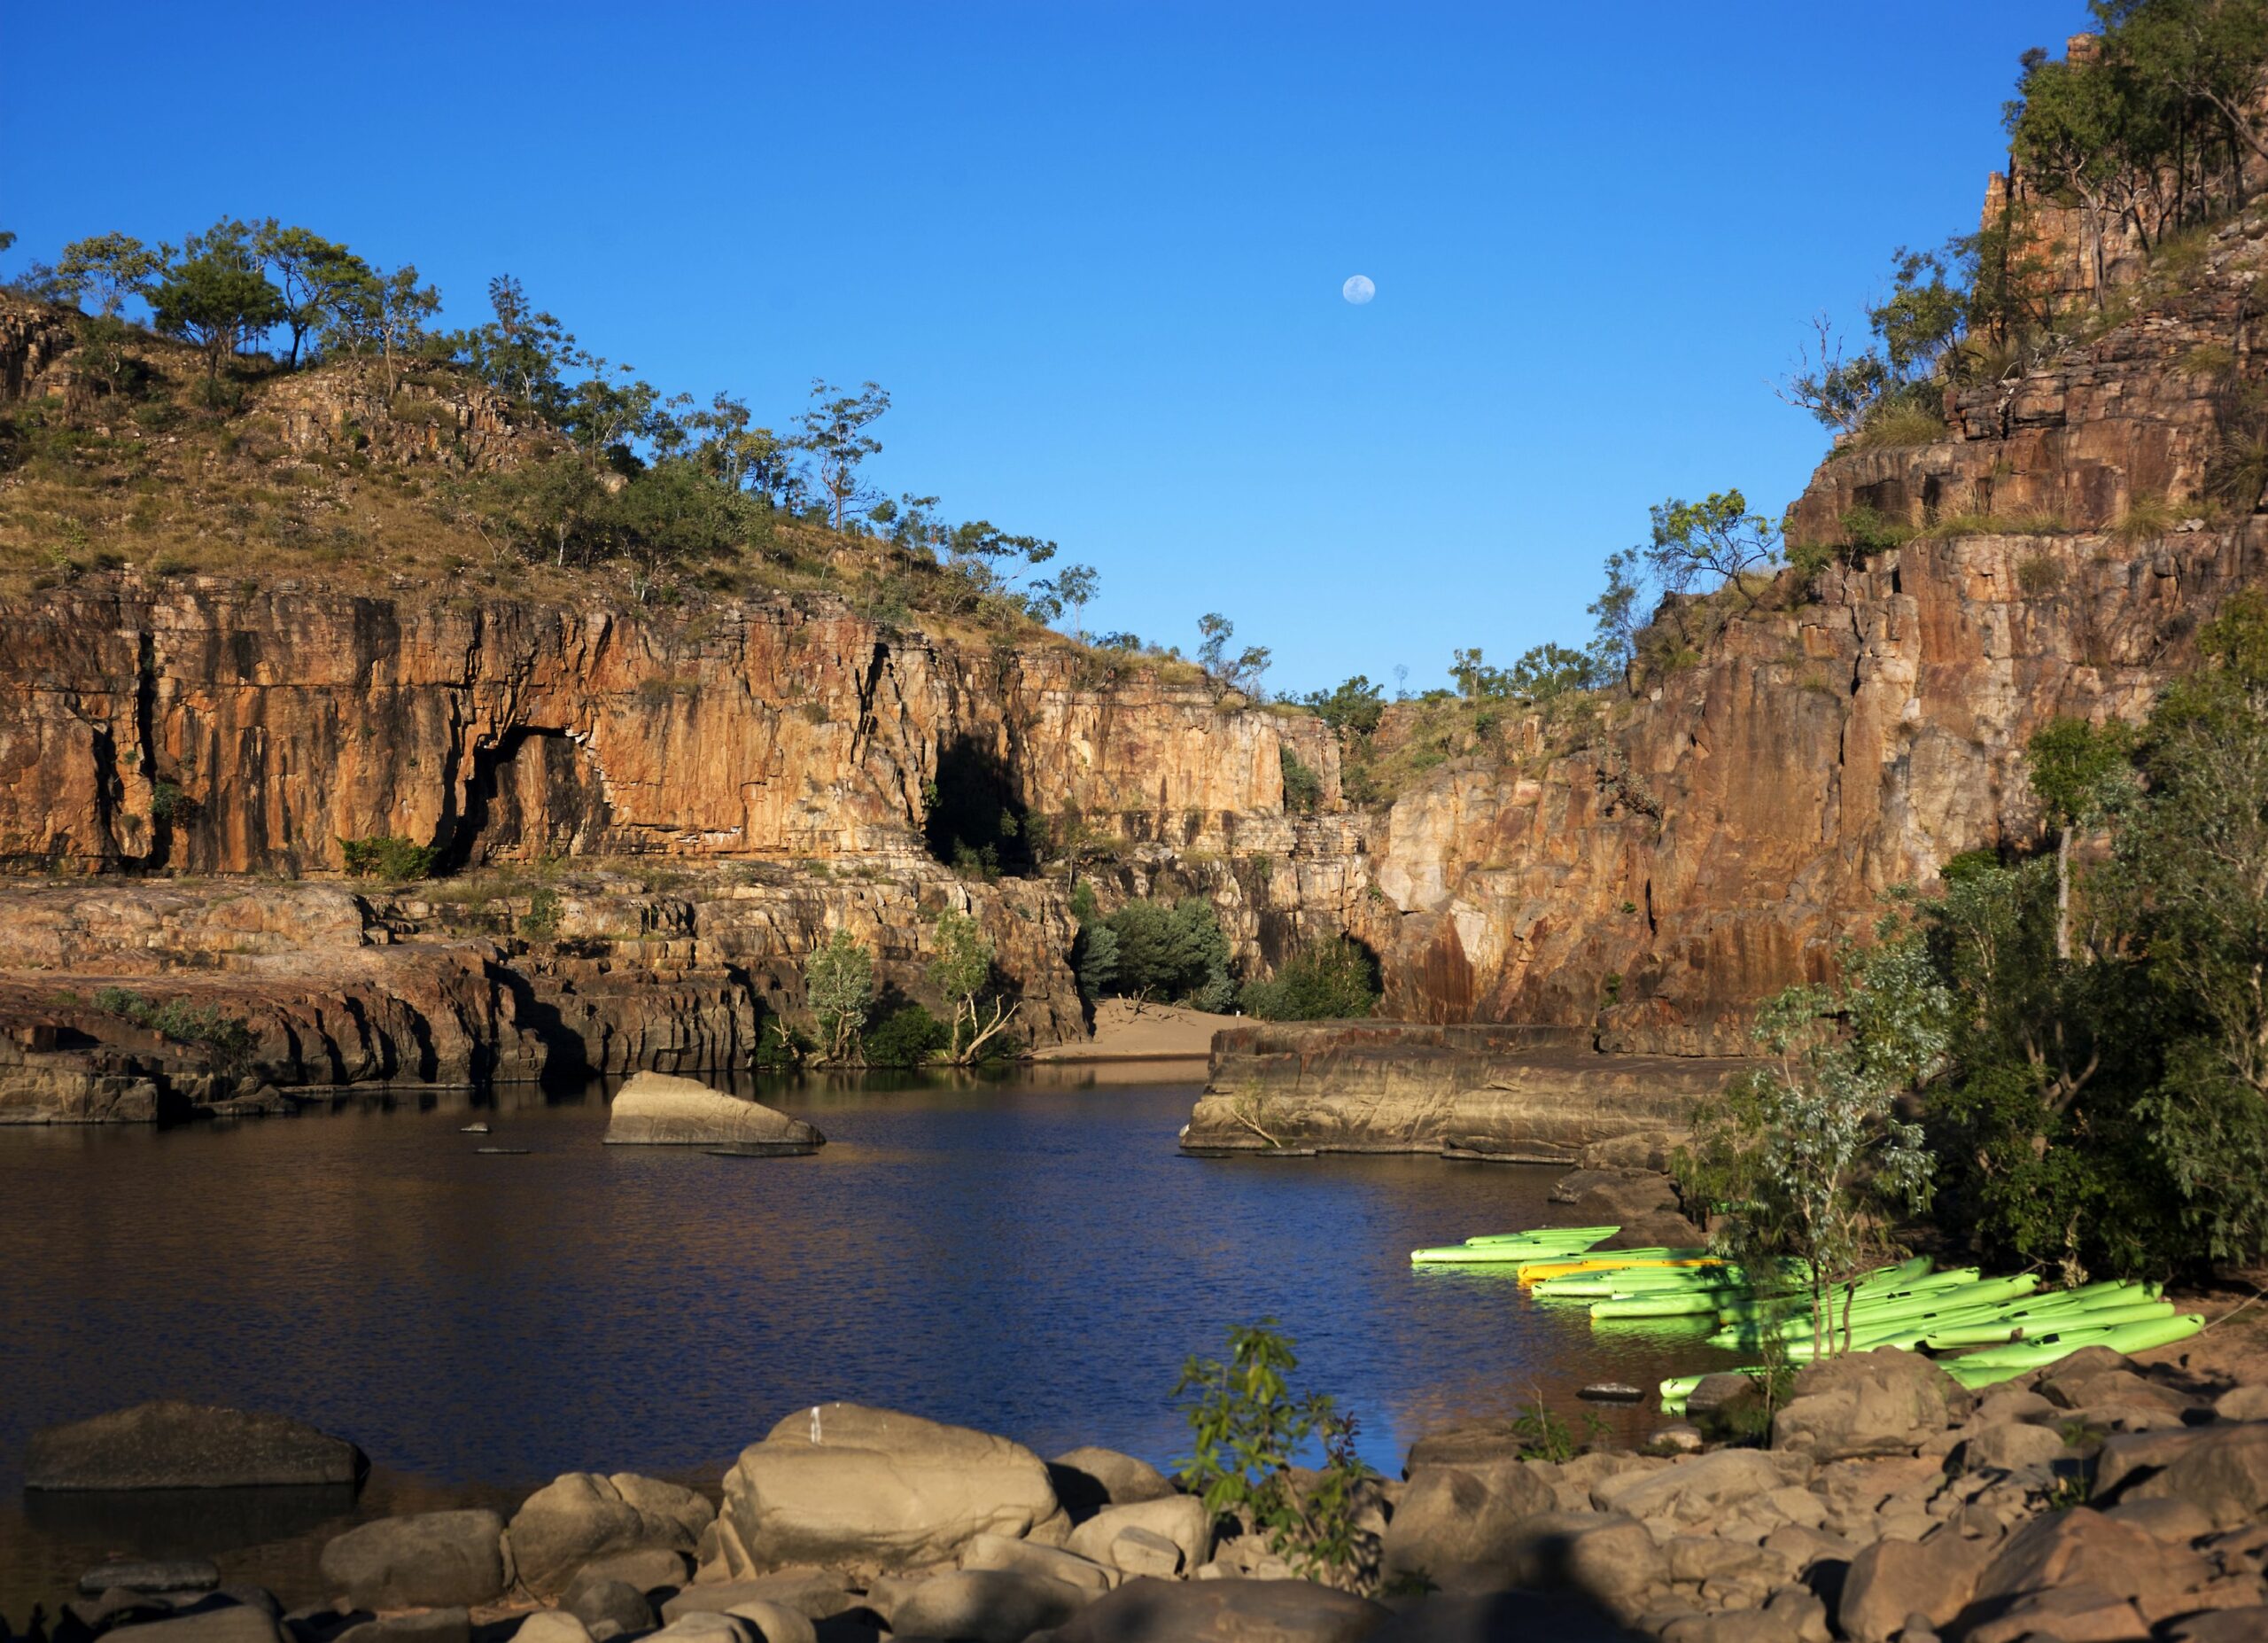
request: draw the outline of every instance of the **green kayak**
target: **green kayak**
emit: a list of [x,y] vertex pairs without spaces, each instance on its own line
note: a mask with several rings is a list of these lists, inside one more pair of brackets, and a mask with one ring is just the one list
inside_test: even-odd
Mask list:
[[[1973,1309],[1991,1301],[2011,1299],[2033,1293],[2040,1281],[2036,1274],[2026,1273],[1934,1289],[1917,1289],[1902,1297],[1891,1296],[1878,1301],[1856,1299],[1848,1309],[1847,1321],[1853,1335],[1915,1318]],[[1813,1320],[1807,1312],[1783,1320],[1775,1328],[1784,1340],[1807,1339],[1813,1332]],[[1828,1321],[1839,1335],[1846,1323],[1845,1308],[1835,1306]]]
[[1520,1264],[1537,1260],[1574,1258],[1599,1240],[1588,1234],[1579,1240],[1559,1243],[1506,1240],[1489,1240],[1418,1249],[1411,1252],[1412,1264]]
[[2054,1363],[2085,1346],[2099,1344],[2126,1355],[2186,1340],[2204,1328],[2202,1315],[2188,1312],[2102,1328],[2069,1330],[2049,1338],[1992,1349],[1946,1361],[1944,1367],[1971,1389]]
[[2022,1367],[2034,1367],[2054,1362],[2083,1345],[2101,1344],[2125,1354],[2186,1339],[2203,1327],[2202,1316],[2194,1313],[2157,1317],[2120,1324],[2075,1324],[2043,1334],[2037,1338],[1985,1349],[1952,1361],[1967,1367],[2014,1365]]
[[2023,1318],[1957,1326],[1927,1334],[1921,1343],[1934,1351],[2031,1340],[2062,1328],[2114,1326],[2174,1316],[2173,1303],[2163,1300],[2092,1308],[2075,1308]]
[[1476,1235],[1464,1241],[1470,1244],[1511,1242],[1583,1242],[1595,1243],[1614,1235],[1620,1230],[1618,1225],[1542,1229],[1529,1232]]
[[[1963,1288],[1982,1281],[1982,1273],[1974,1266],[1909,1276],[1899,1272],[1876,1282],[1863,1282],[1856,1287],[1840,1286],[1828,1292],[1827,1302],[1838,1315],[1848,1295],[1854,1312],[1897,1300]],[[1795,1289],[1785,1294],[1720,1308],[1720,1316],[1727,1324],[1750,1324],[1809,1317],[1812,1300],[1807,1290]]]
[[1685,1294],[1674,1293],[1631,1296],[1613,1296],[1596,1301],[1589,1309],[1593,1320],[1713,1314],[1719,1297],[1713,1290]]

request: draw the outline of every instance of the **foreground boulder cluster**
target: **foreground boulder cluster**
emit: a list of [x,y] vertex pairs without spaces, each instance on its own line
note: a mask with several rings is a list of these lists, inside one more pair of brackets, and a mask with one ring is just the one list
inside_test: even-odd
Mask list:
[[[1412,1642],[1659,1638],[1666,1643],[2091,1643],[2101,1639],[2209,1643],[2268,1639],[2268,1385],[2212,1389],[2097,1349],[1977,1396],[1922,1358],[1888,1349],[1813,1367],[1772,1419],[1770,1448],[1709,1441],[1741,1419],[1750,1384],[1704,1388],[1691,1424],[1666,1428],[1646,1452],[1595,1450],[1555,1463],[1526,1458],[1508,1424],[1471,1424],[1418,1440],[1405,1476],[1358,1502],[1357,1592],[1300,1578],[1248,1526],[1215,1516],[1145,1462],[1104,1449],[1079,1449],[1048,1461],[1011,1440],[890,1412],[835,1403],[796,1412],[742,1453],[723,1480],[721,1508],[696,1491],[629,1474],[563,1476],[528,1498],[508,1521],[492,1511],[431,1512],[368,1522],[329,1541],[320,1562],[333,1600],[287,1613],[264,1590],[221,1587],[212,1565],[117,1566],[92,1572],[49,1635],[57,1643],[124,1631],[137,1643],[602,1643],[624,1637],[705,1643],[979,1639],[985,1643]],[[71,1467],[113,1465],[89,1424],[43,1437],[47,1483],[68,1487]],[[337,1465],[337,1452],[294,1446],[263,1427],[274,1453]]]

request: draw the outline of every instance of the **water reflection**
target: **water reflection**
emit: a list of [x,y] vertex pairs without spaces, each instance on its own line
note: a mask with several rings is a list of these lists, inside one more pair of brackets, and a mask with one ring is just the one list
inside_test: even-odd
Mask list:
[[[792,1408],[833,1397],[887,1405],[1016,1436],[1046,1453],[1097,1442],[1167,1462],[1183,1453],[1184,1427],[1167,1398],[1184,1357],[1216,1351],[1228,1325],[1274,1315],[1300,1343],[1301,1381],[1336,1394],[1363,1419],[1365,1455],[1391,1471],[1412,1433],[1448,1419],[1507,1413],[1537,1392],[1566,1413],[1587,1380],[1650,1381],[1716,1361],[1684,1320],[1594,1329],[1583,1310],[1540,1307],[1497,1273],[1410,1269],[1410,1248],[1546,1220],[1551,1171],[1413,1157],[1192,1161],[1173,1149],[1197,1087],[1145,1069],[1055,1067],[1004,1080],[854,1080],[750,1086],[750,1093],[821,1125],[831,1144],[812,1157],[752,1160],[602,1145],[603,1095],[548,1100],[533,1088],[346,1102],[332,1113],[182,1128],[0,1131],[0,1191],[13,1246],[0,1307],[0,1502],[15,1502],[30,1430],[158,1395],[284,1411],[356,1440],[380,1467],[447,1491],[521,1488],[585,1467],[715,1479],[735,1452]],[[3,1519],[0,1543],[40,1540],[45,1527]],[[0,1613],[23,1606],[0,1567]],[[1635,1432],[1651,1418],[1642,1410],[1609,1413]],[[457,1133],[475,1110],[492,1133]]]

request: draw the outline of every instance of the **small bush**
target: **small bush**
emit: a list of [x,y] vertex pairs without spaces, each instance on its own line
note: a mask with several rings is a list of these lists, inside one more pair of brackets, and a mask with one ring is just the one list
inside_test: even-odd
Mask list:
[[195,1007],[180,999],[159,1004],[131,990],[113,986],[100,989],[93,999],[94,1007],[143,1028],[181,1041],[199,1044],[214,1051],[225,1063],[238,1063],[248,1055],[255,1040],[248,1024],[240,1019],[222,1014],[216,1006]]
[[2024,558],[2016,566],[2016,580],[2020,591],[2028,597],[2044,597],[2053,594],[2062,585],[2063,572],[2061,564],[2047,555],[2034,554]]
[[2194,376],[2214,377],[2224,375],[2233,370],[2236,362],[2233,351],[2225,344],[2201,344],[2187,350],[2176,368],[2182,373]]
[[2152,496],[2138,496],[2131,500],[2125,512],[2112,530],[2113,538],[2123,545],[2131,546],[2155,540],[2168,534],[2179,521],[2179,512],[2163,499]]
[[[1257,1325],[1230,1329],[1228,1360],[1188,1359],[1174,1391],[1192,1434],[1194,1452],[1178,1468],[1181,1480],[1214,1515],[1245,1514],[1267,1537],[1270,1547],[1303,1576],[1350,1589],[1362,1584],[1364,1536],[1356,1524],[1362,1486],[1372,1475],[1353,1452],[1358,1423],[1324,1393],[1293,1393],[1286,1378],[1298,1364],[1292,1340],[1274,1331],[1274,1319],[1262,1319]],[[1294,1460],[1310,1444],[1320,1444],[1324,1465],[1313,1481],[1301,1488],[1292,1476]]]
[[1845,510],[1840,519],[1848,549],[1854,557],[1861,557],[1900,547],[1915,537],[1917,530],[1909,524],[1874,508],[1860,506]]
[[913,1068],[925,1064],[948,1049],[949,1027],[918,1002],[908,1002],[867,1029],[863,1037],[864,1058],[869,1066],[885,1068]]
[[1911,401],[1888,401],[1869,417],[1850,440],[1846,449],[1887,449],[1909,448],[1941,441],[1949,432],[1942,415],[1929,407]]
[[1380,995],[1376,960],[1364,946],[1350,938],[1340,937],[1309,944],[1280,968],[1273,980],[1248,983],[1243,989],[1240,1003],[1247,1013],[1269,1020],[1311,1020],[1366,1017],[1374,1012]]
[[783,1018],[774,1016],[765,1020],[759,1029],[758,1042],[751,1058],[757,1070],[774,1072],[795,1070],[817,1050],[815,1040]]
[[1190,897],[1175,903],[1150,900],[1132,900],[1104,918],[1084,918],[1075,960],[1086,997],[1122,996],[1184,1002],[1205,1011],[1225,1011],[1235,999],[1229,974],[1230,947],[1212,905],[1202,898]]
[[153,784],[151,809],[151,819],[161,822],[184,824],[193,821],[200,811],[198,802],[173,783],[161,780]]
[[360,839],[339,839],[346,872],[353,876],[378,876],[396,881],[421,879],[431,876],[438,853],[432,846],[417,845],[405,839],[383,835]]
[[1311,814],[1322,802],[1324,788],[1320,774],[1302,761],[1288,744],[1279,744],[1279,752],[1285,810]]
[[555,936],[560,926],[562,905],[558,892],[548,887],[535,889],[531,894],[529,910],[519,921],[519,933],[529,940],[548,940]]

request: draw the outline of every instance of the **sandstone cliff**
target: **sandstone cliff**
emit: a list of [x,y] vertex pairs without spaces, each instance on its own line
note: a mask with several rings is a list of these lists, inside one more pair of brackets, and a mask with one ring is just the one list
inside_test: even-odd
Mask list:
[[[840,926],[876,951],[886,985],[923,999],[930,917],[951,905],[982,920],[1033,1041],[1081,1035],[1065,864],[1074,854],[1103,893],[1210,896],[1247,972],[1264,972],[1307,937],[1352,931],[1379,954],[1390,1015],[1421,1023],[1534,1023],[1610,1049],[1696,1056],[1737,1052],[1755,1000],[1793,979],[1820,977],[1891,885],[1929,885],[1949,855],[2037,838],[2022,748],[2052,716],[2140,717],[2222,598],[2268,570],[2260,493],[2231,484],[2229,453],[2268,448],[2257,410],[2268,215],[2256,211],[2137,278],[2085,339],[1999,382],[1948,395],[1946,437],[1908,449],[1838,449],[1789,515],[1790,542],[1836,549],[1827,569],[1724,597],[1676,664],[1568,708],[1513,715],[1369,810],[1344,798],[1339,746],[1324,726],[1035,635],[1014,645],[876,620],[827,594],[703,595],[674,610],[458,583],[359,594],[305,580],[97,573],[0,598],[0,857],[20,880],[0,895],[0,1059],[27,1110],[94,1112],[361,1082],[745,1066],[774,1017],[799,1008],[801,957]],[[89,1002],[105,985],[130,985],[243,1018],[253,1042],[231,1058],[134,1029]],[[37,315],[0,315],[0,378],[12,393],[69,372],[68,334]],[[427,846],[448,877],[399,889],[338,876],[348,840]],[[450,398],[449,461],[499,460],[522,435],[499,407]],[[310,450],[345,435],[319,393],[276,424]],[[1320,774],[1315,813],[1286,812],[1284,754]],[[1415,709],[1393,708],[1373,741],[1412,735]]]
[[2134,317],[2007,382],[1953,396],[1948,439],[1916,448],[1833,454],[1790,515],[1791,542],[1845,544],[1855,510],[1909,541],[1857,551],[1806,583],[1791,572],[1685,664],[1652,679],[1593,726],[1532,717],[1505,732],[1501,756],[1445,763],[1392,806],[1371,842],[1376,881],[1402,913],[1385,931],[1389,1012],[1428,1021],[1598,1022],[1608,1047],[1697,1054],[1737,1049],[1751,1002],[1789,981],[1827,975],[1837,939],[1861,927],[1884,889],[1929,885],[1953,853],[2039,839],[2022,752],[2031,732],[2054,716],[2140,718],[2223,597],[2268,572],[2268,527],[2248,497],[2209,495],[2216,456],[2248,436],[2260,322],[2250,293],[2268,266],[2268,218],[2257,213],[2219,231],[2183,289],[2143,301]]
[[[166,1095],[160,1045],[127,1041],[85,1001],[123,977],[246,1021],[256,1040],[232,1082],[176,1045],[174,1081],[193,1099],[243,1088],[747,1066],[771,1018],[801,1007],[801,958],[841,927],[876,953],[883,984],[936,1004],[926,977],[931,916],[951,906],[983,922],[1029,1041],[1083,1036],[1065,876],[1036,861],[1076,829],[1105,893],[1210,893],[1252,968],[1280,956],[1308,930],[1336,931],[1362,896],[1361,835],[1344,815],[1285,814],[1282,749],[1293,749],[1337,803],[1337,750],[1323,726],[1137,674],[1097,679],[1071,648],[977,649],[866,621],[826,598],[729,603],[678,618],[552,605],[402,599],[100,576],[0,603],[14,641],[0,661],[0,848],[15,869],[96,877],[0,893],[0,969],[19,1041],[27,1108],[56,1114]],[[460,878],[401,892],[338,876],[346,843],[377,838],[428,848]],[[1009,858],[998,875],[948,865],[973,839]],[[534,890],[552,905],[530,935]]]

